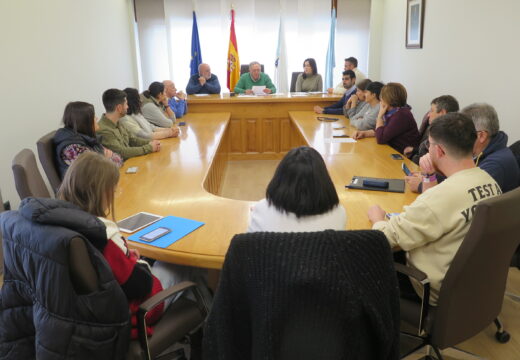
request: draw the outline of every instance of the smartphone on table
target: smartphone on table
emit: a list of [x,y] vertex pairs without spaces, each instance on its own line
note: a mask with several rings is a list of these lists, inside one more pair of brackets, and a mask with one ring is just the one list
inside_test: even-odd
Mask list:
[[411,176],[412,174],[412,173],[405,163],[402,163],[402,169],[406,176]]
[[159,227],[151,231],[140,236],[139,239],[148,242],[152,242],[157,239],[171,232],[171,229],[164,227]]

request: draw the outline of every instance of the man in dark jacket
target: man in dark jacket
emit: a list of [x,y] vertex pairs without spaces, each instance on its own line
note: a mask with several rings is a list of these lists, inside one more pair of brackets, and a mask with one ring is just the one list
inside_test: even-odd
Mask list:
[[490,174],[501,187],[504,193],[517,187],[519,183],[520,171],[516,159],[511,150],[507,147],[508,137],[504,132],[499,130],[499,123],[498,116],[495,110],[491,105],[483,103],[474,103],[464,108],[461,112],[471,118],[474,122],[477,133],[477,139],[475,143],[473,151],[476,165]]
[[[477,138],[474,145],[473,152],[475,164],[480,168],[486,171],[500,186],[503,193],[512,190],[518,186],[520,179],[520,170],[515,157],[511,150],[507,147],[508,136],[504,132],[499,130],[499,123],[498,116],[495,110],[491,105],[483,103],[474,103],[461,110],[461,113],[471,118],[477,131]],[[427,182],[423,181],[418,187],[415,187],[407,180],[412,191],[421,192],[445,179],[442,175],[437,174],[435,180],[434,172],[429,155],[428,153],[420,159],[421,172],[429,175],[421,177],[424,179],[431,179]]]

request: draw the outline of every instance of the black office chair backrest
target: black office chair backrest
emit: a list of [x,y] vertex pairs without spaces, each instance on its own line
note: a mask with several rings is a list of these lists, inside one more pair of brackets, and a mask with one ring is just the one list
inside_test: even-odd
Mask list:
[[54,136],[57,131],[52,131],[40,138],[37,142],[37,146],[38,156],[41,164],[52,188],[55,195],[56,195],[58,190],[61,185],[61,180],[56,162],[56,158],[55,149],[53,141]]
[[439,293],[439,299],[432,331],[432,342],[442,348],[453,346],[475,335],[487,327],[499,314],[501,310],[511,258],[520,241],[520,187],[500,196],[483,201],[477,205],[470,228],[454,258],[446,275]]
[[15,186],[21,200],[27,197],[42,197],[47,198],[51,197],[49,192],[41,175],[37,165],[34,153],[29,149],[24,149],[18,153],[13,160],[12,165],[12,169],[14,176]]
[[397,283],[390,248],[383,233],[376,231],[329,231],[302,233],[253,233],[236,235],[231,242],[225,261],[205,332],[203,347],[205,359],[241,359],[245,358],[280,359],[338,359],[342,358],[363,359],[397,359],[399,336],[399,308]]
[[518,141],[517,141],[510,146],[509,147],[512,152],[514,155],[520,167],[520,140]]
[[[240,70],[240,75],[245,74],[243,73],[248,73],[249,71],[249,64],[242,64]],[[265,65],[261,64],[261,72],[264,72],[264,66]]]
[[301,72],[292,72],[290,87],[290,92],[295,92],[296,90],[296,82],[299,75],[303,73]]

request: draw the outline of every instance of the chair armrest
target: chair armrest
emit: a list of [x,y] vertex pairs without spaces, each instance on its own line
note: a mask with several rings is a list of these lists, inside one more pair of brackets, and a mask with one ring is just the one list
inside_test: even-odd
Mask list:
[[140,305],[137,314],[137,323],[139,340],[145,356],[145,359],[149,360],[151,359],[150,355],[146,327],[147,329],[146,318],[146,314],[156,306],[168,298],[181,292],[187,290],[191,290],[195,298],[201,313],[206,314],[208,313],[208,307],[196,283],[188,281],[184,281],[173,286],[163,290],[148,299]]
[[395,270],[399,273],[409,276],[420,282],[423,288],[422,298],[421,305],[421,312],[418,332],[421,337],[426,331],[425,325],[426,325],[425,321],[428,315],[430,304],[429,305],[430,291],[430,283],[428,278],[426,274],[418,269],[412,268],[400,263],[394,263]]
[[400,263],[394,263],[395,270],[398,272],[408,276],[412,277],[418,281],[421,282],[427,279],[427,275],[423,272],[417,269],[412,268]]

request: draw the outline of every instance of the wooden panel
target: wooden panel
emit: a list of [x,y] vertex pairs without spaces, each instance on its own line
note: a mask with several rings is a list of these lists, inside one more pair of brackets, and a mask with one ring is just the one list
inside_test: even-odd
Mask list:
[[266,118],[261,120],[262,130],[262,152],[279,152],[279,146],[275,146],[279,144],[279,136],[278,131],[274,130],[279,127],[279,123],[279,119]]
[[292,147],[291,146],[291,134],[292,128],[291,121],[288,119],[281,119],[280,122],[280,150],[281,152],[285,152],[289,151]]
[[246,131],[244,135],[245,135],[245,144],[246,152],[250,153],[253,152],[262,152],[257,143],[259,138],[258,133],[257,127],[258,123],[257,119],[245,119],[246,126],[245,127]]
[[237,152],[241,153],[246,151],[244,147],[245,142],[242,135],[242,130],[241,132],[242,126],[241,121],[236,119],[232,119],[229,124],[230,128],[229,130],[230,134],[230,152]]

